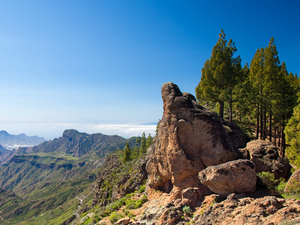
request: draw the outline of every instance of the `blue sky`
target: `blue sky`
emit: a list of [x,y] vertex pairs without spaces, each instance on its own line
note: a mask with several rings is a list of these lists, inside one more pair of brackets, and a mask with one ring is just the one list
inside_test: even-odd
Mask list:
[[0,122],[0,130],[5,130],[12,134],[22,133],[41,136],[49,140],[61,136],[64,130],[72,128],[89,133],[117,134],[126,137],[141,135],[143,131],[154,135],[155,124],[162,116],[162,104],[160,90],[163,83],[171,81],[177,84],[182,91],[193,93],[201,77],[201,70],[205,62],[211,55],[211,50],[216,43],[222,28],[225,32],[227,40],[233,39],[238,50],[235,54],[241,56],[243,64],[250,63],[257,49],[267,46],[273,36],[279,55],[280,62],[285,61],[288,71],[299,74],[300,1],[283,1],[205,1],[199,0],[173,1],[107,0],[67,0],[63,1],[13,0],[8,1],[0,0],[0,103],[1,107]]

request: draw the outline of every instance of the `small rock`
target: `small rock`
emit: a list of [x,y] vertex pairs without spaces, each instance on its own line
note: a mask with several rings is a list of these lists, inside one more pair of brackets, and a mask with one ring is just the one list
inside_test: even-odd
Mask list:
[[126,218],[123,218],[119,220],[114,224],[116,225],[125,225],[129,224],[130,220],[130,218],[128,217],[124,217]]

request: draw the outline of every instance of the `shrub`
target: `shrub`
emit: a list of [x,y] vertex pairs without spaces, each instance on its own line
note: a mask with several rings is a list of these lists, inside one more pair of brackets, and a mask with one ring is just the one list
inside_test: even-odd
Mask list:
[[113,224],[117,222],[119,220],[125,217],[123,214],[117,212],[113,212],[109,218],[109,221]]
[[143,195],[142,200],[141,198],[142,203],[144,203],[148,201],[148,199],[146,195]]
[[139,189],[139,193],[143,193],[146,189],[146,185],[144,184],[145,185],[141,185]]
[[126,202],[126,209],[135,209],[136,202],[134,201],[136,200],[128,199]]
[[135,208],[140,208],[143,204],[141,199],[139,200],[135,203]]
[[276,188],[278,185],[282,180],[279,180],[275,179],[275,175],[273,173],[267,172],[260,172],[262,173],[258,173],[257,175],[261,180],[263,185],[267,187],[269,189],[276,189]]
[[183,209],[183,213],[186,214],[190,214],[191,212],[191,208],[188,206],[184,206]]

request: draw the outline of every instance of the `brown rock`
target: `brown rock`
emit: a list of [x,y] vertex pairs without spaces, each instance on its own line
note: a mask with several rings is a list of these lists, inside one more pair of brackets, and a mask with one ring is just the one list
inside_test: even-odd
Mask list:
[[182,93],[175,84],[170,82],[164,84],[162,88],[163,110],[164,108],[163,116],[158,125],[158,134],[155,139],[155,145],[148,150],[148,160],[146,168],[148,173],[148,184],[149,188],[158,189],[168,193],[172,191],[177,198],[181,196],[180,191],[189,187],[197,187],[201,193],[202,197],[209,194],[209,190],[199,182],[198,176],[198,172],[204,169],[208,166],[217,165],[235,159],[237,155],[221,121],[217,114],[208,111],[197,103],[195,98],[190,94]]
[[281,177],[285,179],[289,177],[291,168],[287,160],[284,159],[280,157],[278,152],[279,152],[278,148],[270,142],[265,141],[258,139],[260,140],[255,140],[247,143],[247,145],[245,149],[241,149],[244,153],[244,155],[248,154],[249,156],[248,160],[249,159],[255,164],[256,172],[270,172],[274,174],[276,179],[280,178]]
[[289,179],[287,183],[284,191],[288,193],[299,193],[300,191],[300,169],[297,169],[299,170],[295,171]]
[[130,217],[126,217],[124,218],[123,218],[119,220],[114,224],[116,225],[125,225],[129,224],[130,220]]
[[181,195],[182,193],[182,204],[185,205],[191,206],[193,207],[199,199],[199,196],[201,196],[200,190],[198,188],[194,187],[195,188],[190,187],[189,188],[182,190]]
[[[248,224],[261,224],[270,225],[281,224],[281,221],[285,221],[292,220],[299,217],[300,213],[300,208],[299,201],[291,200],[285,200],[281,198],[277,198],[273,196],[268,196],[261,198],[256,199],[248,197],[238,198],[238,196],[230,195],[227,199],[221,202],[217,203],[214,201],[209,204],[211,205],[206,204],[201,207],[201,212],[197,211],[197,215],[192,219],[192,223],[198,225],[206,225],[210,224],[219,225],[225,225],[229,224],[233,225]],[[209,199],[209,196],[206,197]]]
[[209,189],[219,195],[226,196],[232,193],[236,193],[251,192],[255,191],[256,181],[256,176],[255,167],[253,163],[248,160],[236,160],[232,161],[216,166],[211,166],[199,172],[199,178],[201,183],[209,187]]

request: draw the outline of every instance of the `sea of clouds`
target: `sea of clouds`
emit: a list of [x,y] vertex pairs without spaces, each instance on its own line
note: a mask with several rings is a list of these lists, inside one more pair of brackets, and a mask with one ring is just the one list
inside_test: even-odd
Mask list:
[[100,133],[108,135],[118,135],[125,138],[129,138],[133,136],[141,136],[144,131],[147,136],[150,132],[151,136],[155,136],[156,124],[157,123],[139,124],[128,123],[120,124],[98,123],[0,123],[0,130],[6,130],[8,133],[17,135],[18,134],[23,133],[29,136],[37,136],[45,138],[47,140],[53,140],[54,138],[58,138],[62,136],[64,130],[73,129],[90,134],[96,133]]

